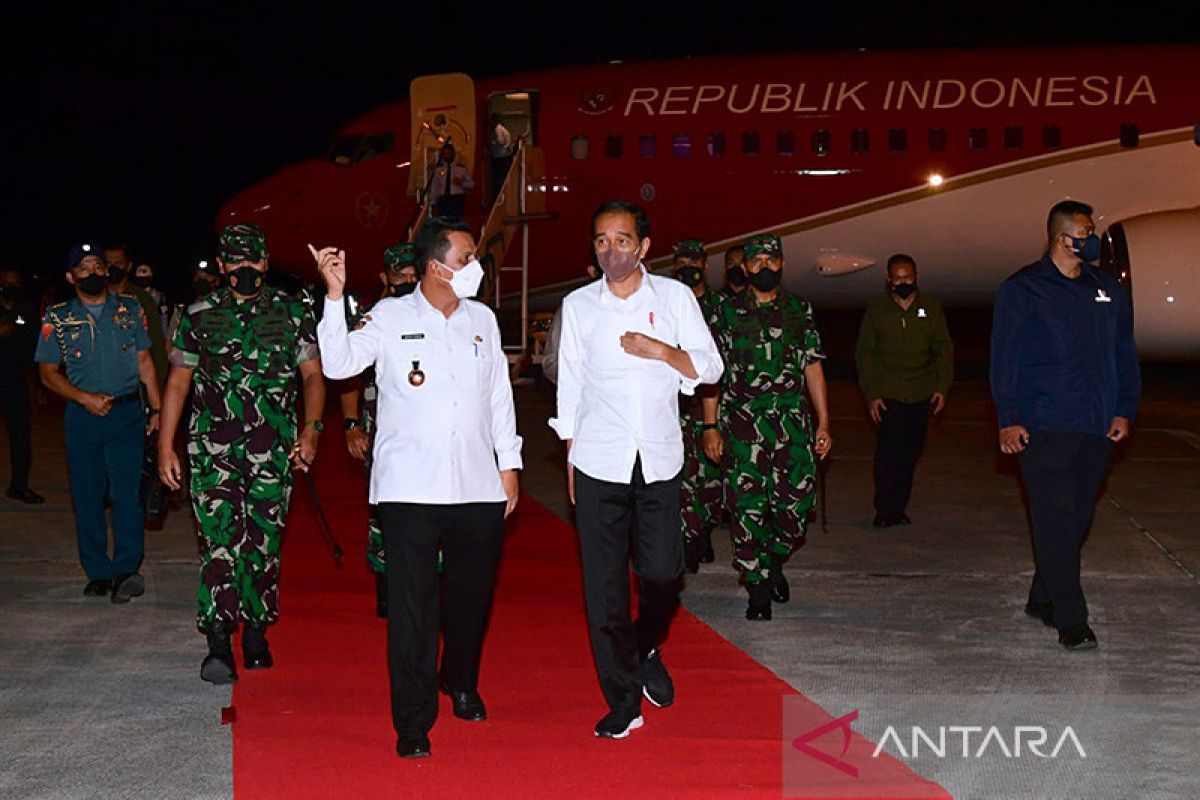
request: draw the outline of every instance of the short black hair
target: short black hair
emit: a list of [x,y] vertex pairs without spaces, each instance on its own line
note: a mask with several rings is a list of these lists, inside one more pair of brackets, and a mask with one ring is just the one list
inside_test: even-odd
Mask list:
[[457,217],[435,216],[427,218],[418,231],[413,242],[416,260],[415,267],[419,277],[425,274],[428,262],[432,260],[443,261],[450,246],[449,234],[456,231],[470,234],[471,229],[466,221]]
[[117,251],[121,251],[131,263],[133,261],[129,246],[123,242],[117,242],[113,243],[106,243],[102,245],[102,252]]
[[890,278],[892,268],[895,264],[906,263],[912,266],[914,273],[917,269],[917,265],[915,259],[910,255],[903,253],[896,253],[889,257],[887,264],[887,273]]
[[592,233],[594,234],[597,220],[602,216],[612,213],[627,213],[633,216],[635,223],[635,231],[639,239],[644,239],[650,236],[651,231],[649,219],[645,211],[639,206],[628,201],[617,199],[603,203],[593,214],[591,222]]
[[1079,214],[1092,218],[1094,211],[1090,205],[1079,201],[1071,200],[1064,200],[1055,204],[1051,209],[1047,218],[1047,234],[1049,240],[1053,240],[1056,234],[1060,231],[1064,221],[1072,221],[1075,216]]

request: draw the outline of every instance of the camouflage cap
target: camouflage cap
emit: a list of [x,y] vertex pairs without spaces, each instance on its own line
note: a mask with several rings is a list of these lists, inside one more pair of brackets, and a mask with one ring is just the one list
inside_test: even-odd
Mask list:
[[387,248],[384,252],[384,261],[385,269],[392,270],[398,270],[407,266],[415,266],[416,261],[414,244],[408,243],[398,243]]
[[245,261],[258,262],[264,260],[268,254],[265,234],[260,227],[252,223],[236,223],[224,227],[219,234],[218,255],[225,263],[235,263]]
[[761,252],[772,258],[782,257],[783,253],[781,241],[777,235],[769,234],[760,234],[748,238],[744,244],[744,257],[748,261]]
[[687,239],[677,242],[673,247],[673,252],[676,257],[702,259],[706,258],[706,253],[704,245],[700,240],[694,239]]

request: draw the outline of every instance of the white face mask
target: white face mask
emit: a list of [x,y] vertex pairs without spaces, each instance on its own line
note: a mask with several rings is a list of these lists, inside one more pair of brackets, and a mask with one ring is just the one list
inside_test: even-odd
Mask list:
[[478,290],[484,274],[483,268],[477,259],[473,260],[458,270],[454,270],[439,261],[438,264],[451,272],[451,278],[441,278],[449,284],[457,298],[466,299],[473,297]]

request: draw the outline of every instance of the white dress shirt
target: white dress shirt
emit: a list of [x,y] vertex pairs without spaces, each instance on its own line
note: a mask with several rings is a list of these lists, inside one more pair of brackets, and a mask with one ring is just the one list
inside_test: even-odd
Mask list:
[[323,318],[317,329],[324,375],[332,379],[348,378],[375,364],[378,390],[378,418],[373,447],[370,503],[401,502],[432,504],[456,504],[507,500],[498,471],[521,468],[521,437],[517,436],[513,396],[494,312],[474,300],[462,300],[449,318],[430,305],[419,288],[405,297],[382,299],[368,312],[361,327],[348,333],[342,302],[326,299]]
[[[641,266],[643,278],[639,289],[623,301],[612,293],[605,278],[570,293],[563,302],[558,359],[557,414],[549,423],[562,439],[571,439],[570,463],[593,479],[630,484],[636,458],[640,453],[643,478],[649,483],[673,478],[682,469],[684,456],[678,406],[678,393],[692,394],[697,384],[718,382],[723,372],[723,363],[693,292],[679,281],[650,274]],[[620,337],[627,332],[640,332],[687,351],[698,377],[690,380],[664,362],[632,356],[621,348]]]

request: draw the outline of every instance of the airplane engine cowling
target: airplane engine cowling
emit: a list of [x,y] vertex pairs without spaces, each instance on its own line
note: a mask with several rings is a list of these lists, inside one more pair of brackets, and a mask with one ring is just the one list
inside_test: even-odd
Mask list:
[[1102,267],[1113,273],[1133,293],[1135,335],[1140,355],[1144,358],[1173,361],[1200,361],[1200,208],[1186,210],[1154,213],[1126,219],[1109,227],[1103,239]]

